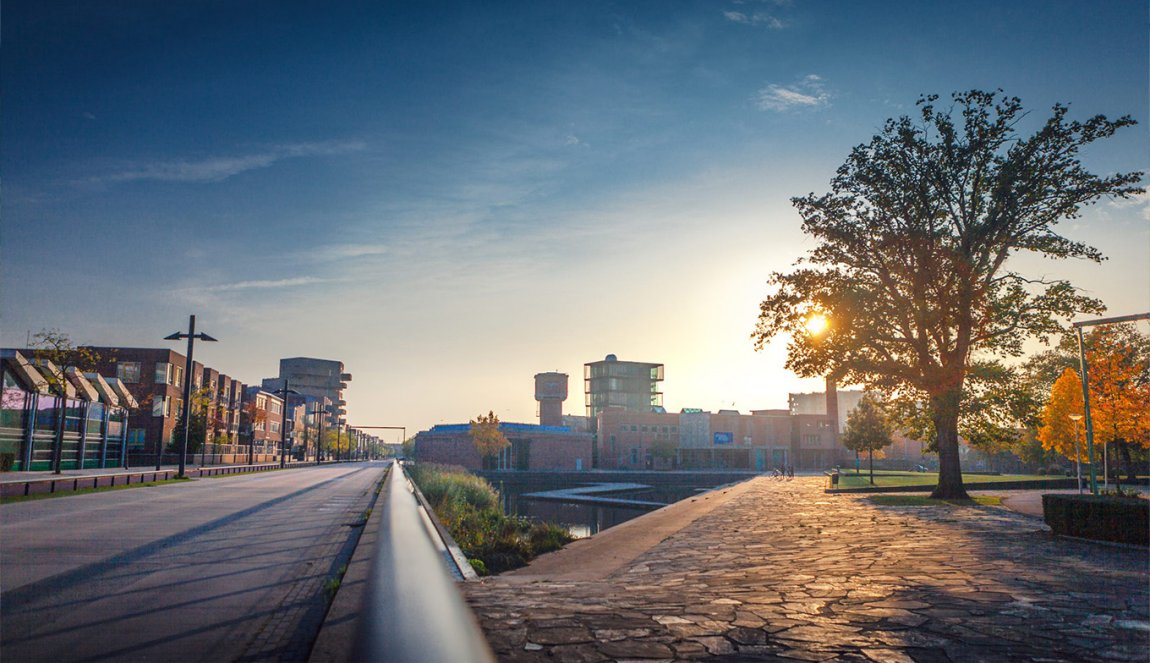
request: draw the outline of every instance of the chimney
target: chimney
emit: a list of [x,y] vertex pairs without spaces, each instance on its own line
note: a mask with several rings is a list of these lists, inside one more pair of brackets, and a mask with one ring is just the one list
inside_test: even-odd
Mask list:
[[836,380],[829,375],[826,379],[825,397],[826,399],[826,412],[831,421],[831,426],[837,442],[839,432],[839,415]]

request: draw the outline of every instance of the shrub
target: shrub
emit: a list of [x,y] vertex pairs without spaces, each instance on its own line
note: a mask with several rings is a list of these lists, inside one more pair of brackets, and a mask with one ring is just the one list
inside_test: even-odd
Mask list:
[[406,469],[434,510],[439,520],[449,531],[478,574],[498,573],[525,565],[536,555],[557,549],[574,539],[563,528],[550,524],[532,522],[524,518],[507,516],[503,511],[499,492],[484,480],[456,467],[428,464],[417,464]]
[[1124,497],[1063,494],[1043,494],[1044,519],[1056,534],[1099,540],[1150,546],[1150,502],[1144,499]]

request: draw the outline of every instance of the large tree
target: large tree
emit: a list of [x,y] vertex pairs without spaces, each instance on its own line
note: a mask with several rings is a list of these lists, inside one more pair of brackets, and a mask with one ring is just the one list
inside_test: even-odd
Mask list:
[[[982,376],[1002,369],[993,359],[1021,355],[1024,339],[1060,333],[1062,320],[1081,312],[1102,312],[1101,302],[1081,294],[1067,281],[1029,278],[1009,268],[1007,259],[1022,252],[1053,258],[1104,259],[1096,249],[1057,234],[1055,226],[1105,196],[1128,197],[1139,192],[1140,172],[1097,176],[1079,162],[1079,149],[1135,122],[1127,116],[1113,121],[1099,115],[1082,122],[1067,120],[1067,106],[1054,105],[1051,116],[1031,135],[1021,136],[1019,127],[1026,115],[1020,100],[997,92],[956,92],[949,108],[936,108],[937,96],[925,96],[918,101],[919,117],[891,119],[869,143],[856,146],[831,182],[831,193],[793,198],[805,231],[817,241],[814,249],[789,272],[771,275],[772,293],[762,303],[754,339],[760,348],[778,334],[790,334],[788,368],[803,376],[831,375],[921,405],[939,454],[940,472],[934,498],[965,498],[957,445],[964,406],[988,387]],[[807,333],[803,324],[815,313],[825,314],[831,322],[820,335]]]

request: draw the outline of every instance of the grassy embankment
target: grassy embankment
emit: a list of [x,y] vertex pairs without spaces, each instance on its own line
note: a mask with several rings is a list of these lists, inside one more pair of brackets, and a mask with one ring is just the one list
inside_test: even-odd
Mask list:
[[[924,486],[927,491],[937,485],[938,477],[936,473],[926,472],[884,471],[876,470],[874,474],[875,483],[873,485],[879,487],[902,486]],[[992,483],[1010,481],[1038,481],[1058,479],[1064,477],[1041,475],[991,475],[963,474],[963,480],[964,484],[983,483]],[[858,476],[851,470],[844,470],[840,471],[839,488],[857,488],[870,487],[869,474],[865,469]]]
[[999,496],[975,496],[970,500],[939,500],[919,495],[871,495],[867,499],[873,503],[882,506],[940,506],[944,505],[955,506],[973,506],[977,505],[990,506],[1001,506],[1003,497]]
[[446,527],[479,574],[498,573],[525,565],[535,556],[560,548],[574,539],[564,528],[546,523],[535,523],[525,518],[509,516],[503,512],[499,493],[488,482],[461,469],[431,464],[417,464],[406,467],[407,471],[434,510],[441,523]]

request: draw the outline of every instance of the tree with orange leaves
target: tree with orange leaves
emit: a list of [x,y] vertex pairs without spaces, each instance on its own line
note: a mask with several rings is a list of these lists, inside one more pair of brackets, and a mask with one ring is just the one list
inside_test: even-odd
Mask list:
[[1038,438],[1044,449],[1055,451],[1070,459],[1075,460],[1077,437],[1078,460],[1087,461],[1086,456],[1083,452],[1082,424],[1071,419],[1071,415],[1080,417],[1083,413],[1083,400],[1080,377],[1074,369],[1066,368],[1051,389],[1050,397],[1042,413],[1042,424],[1038,431]]
[[1096,444],[1109,445],[1112,452],[1118,452],[1126,469],[1129,480],[1134,480],[1135,472],[1131,455],[1131,448],[1150,449],[1150,338],[1138,332],[1134,325],[1099,326],[1089,336],[1086,342],[1090,391],[1090,405]]
[[490,410],[488,415],[481,415],[475,420],[471,420],[469,431],[474,446],[484,458],[494,456],[510,444],[500,429],[500,419]]

